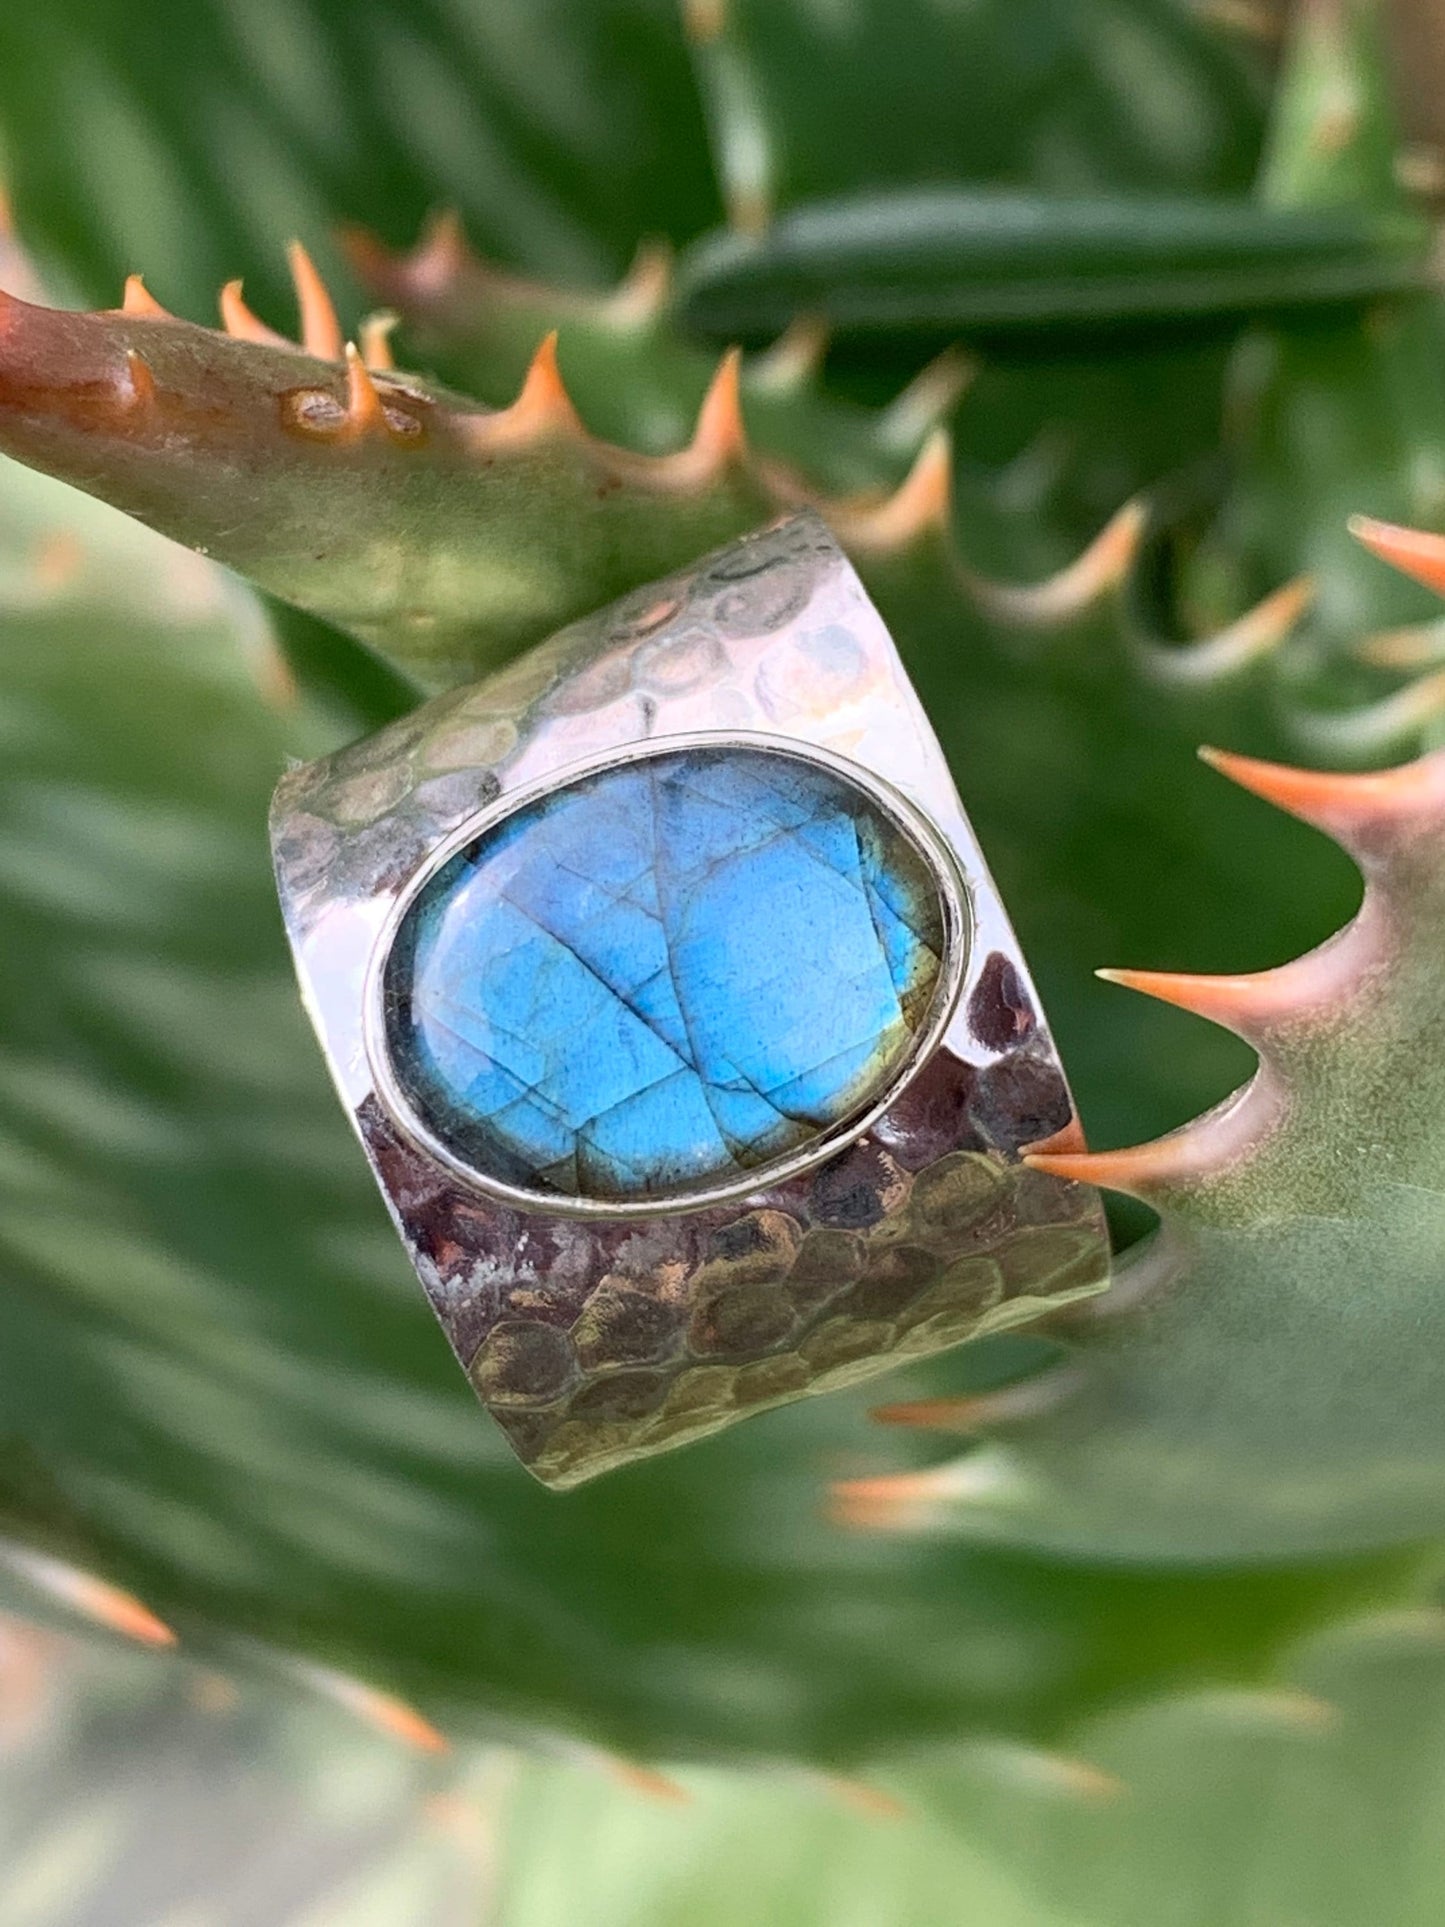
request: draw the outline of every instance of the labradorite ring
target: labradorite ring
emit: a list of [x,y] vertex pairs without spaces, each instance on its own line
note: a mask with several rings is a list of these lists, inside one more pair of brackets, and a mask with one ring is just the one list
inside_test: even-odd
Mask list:
[[1077,1136],[1073,1105],[1023,960],[933,734],[880,616],[822,521],[800,513],[562,630],[495,676],[436,698],[368,739],[287,774],[271,821],[281,899],[305,1000],[341,1094],[431,1304],[474,1387],[531,1471],[558,1487],[713,1431],[750,1412],[860,1380],[1097,1289],[1107,1276],[1107,1239],[1097,1193],[1026,1167],[1023,1150]]

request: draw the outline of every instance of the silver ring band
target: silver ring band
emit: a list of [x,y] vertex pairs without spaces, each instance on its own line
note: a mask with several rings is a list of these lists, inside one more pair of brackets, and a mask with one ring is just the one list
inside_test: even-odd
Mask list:
[[454,1351],[524,1463],[549,1485],[566,1486],[807,1393],[843,1386],[1103,1287],[1109,1247],[1098,1194],[1023,1166],[1024,1148],[1078,1137],[1072,1101],[1024,963],[933,734],[880,617],[822,521],[805,512],[762,531],[563,630],[487,681],[440,696],[370,738],[287,774],[277,789],[271,824],[281,901],[308,1012],[404,1243]]

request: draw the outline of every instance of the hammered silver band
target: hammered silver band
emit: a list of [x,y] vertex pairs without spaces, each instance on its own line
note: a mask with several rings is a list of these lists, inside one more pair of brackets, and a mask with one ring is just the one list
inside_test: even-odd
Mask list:
[[[1024,1167],[1021,1150],[1077,1132],[1073,1104],[1024,962],[934,736],[880,616],[824,524],[806,512],[758,533],[563,630],[493,677],[434,699],[372,737],[288,774],[277,789],[271,825],[281,901],[305,1002],[337,1085],[421,1282],[461,1365],[525,1465],[558,1488],[718,1429],[753,1411],[851,1383],[1103,1288],[1109,1245],[1098,1194]],[[472,1159],[422,1114],[399,1074],[386,1017],[384,978],[409,913],[448,865],[556,794],[646,759],[745,751],[782,756],[861,797],[931,870],[942,907],[942,963],[914,1037],[877,1091],[778,1156],[712,1181],[632,1195],[566,1194]]]

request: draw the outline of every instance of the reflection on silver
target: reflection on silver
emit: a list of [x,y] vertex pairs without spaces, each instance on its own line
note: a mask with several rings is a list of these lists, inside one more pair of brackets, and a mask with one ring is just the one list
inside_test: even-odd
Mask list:
[[[307,1007],[403,1240],[455,1352],[525,1464],[547,1483],[562,1487],[812,1391],[844,1386],[1102,1287],[1107,1275],[1107,1238],[1097,1194],[1021,1166],[1021,1148],[1077,1131],[1072,1103],[1023,961],[931,730],[881,620],[843,554],[818,518],[804,513],[750,537],[563,630],[493,677],[434,699],[369,739],[285,776],[271,818],[280,895]],[[747,1185],[616,1209],[590,1200],[550,1200],[465,1167],[412,1114],[391,1073],[376,1022],[377,981],[399,919],[423,879],[481,829],[582,771],[693,743],[773,747],[850,774],[931,853],[949,912],[946,988],[913,1056],[880,1099]]]

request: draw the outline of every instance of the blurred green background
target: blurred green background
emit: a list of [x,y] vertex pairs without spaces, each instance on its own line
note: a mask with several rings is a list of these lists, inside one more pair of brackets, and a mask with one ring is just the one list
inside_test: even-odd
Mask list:
[[[969,1521],[941,1487],[887,1533],[846,1528],[825,1498],[832,1479],[927,1466],[960,1443],[870,1429],[861,1395],[799,1407],[561,1500],[532,1486],[477,1413],[397,1249],[298,1011],[266,869],[264,807],[285,760],[338,745],[414,700],[405,672],[110,510],[7,461],[0,470],[0,1927],[405,1926],[594,1927],[1433,1927],[1444,1918],[1445,1654],[1438,1541],[1393,1516],[1272,1557],[1268,1507],[1287,1509],[1289,1469],[1245,1467],[1235,1549],[1162,1490],[1145,1551],[1115,1519],[1030,1532]],[[954,435],[955,536],[971,567],[1014,581],[1062,568],[1132,496],[1152,504],[1152,536],[1123,595],[1032,634],[992,619],[928,550],[878,572],[888,608],[1024,938],[1095,1140],[1133,1142],[1217,1102],[1251,1067],[1238,1039],[1093,983],[1095,964],[1257,969],[1309,948],[1352,912],[1359,882],[1343,854],[1195,767],[1197,740],[1365,767],[1439,741],[1439,604],[1348,541],[1351,511],[1445,524],[1445,318],[1430,252],[1445,185],[1445,24],[1436,5],[1324,0],[494,0],[59,0],[0,14],[0,170],[15,217],[0,286],[109,307],[133,270],[177,314],[209,321],[222,282],[289,327],[284,243],[298,233],[326,269],[349,327],[369,304],[337,231],[361,222],[398,250],[448,205],[486,260],[530,279],[493,285],[469,329],[416,322],[400,350],[494,406],[510,400],[537,334],[560,320],[562,365],[598,432],[649,449],[679,438],[723,333],[769,334],[778,302],[827,307],[839,324],[817,386],[748,406],[760,443],[832,491],[897,483],[921,431],[880,411],[936,350],[962,338],[975,374],[941,409]],[[1212,681],[1168,669],[1304,570],[1316,595],[1285,650]],[[1048,1360],[1048,1341],[1012,1337],[910,1372],[897,1397],[987,1390]],[[631,334],[597,318],[641,241],[682,252],[674,308]],[[900,212],[943,190],[959,197],[898,298]],[[1203,201],[1217,250],[1202,278],[1179,234]],[[1260,1322],[1219,1319],[1199,1348],[1257,1348]],[[1384,1231],[1371,1264],[1377,1286],[1419,1251]],[[973,216],[1006,194],[1017,218],[1001,245]],[[1085,201],[1110,238],[1073,255]],[[1297,1389],[1316,1363],[1307,1345],[1276,1368]],[[1367,1341],[1321,1316],[1336,1361]],[[1428,1322],[1395,1335],[1431,1357]],[[1329,1468],[1350,1487],[1348,1429]]]

